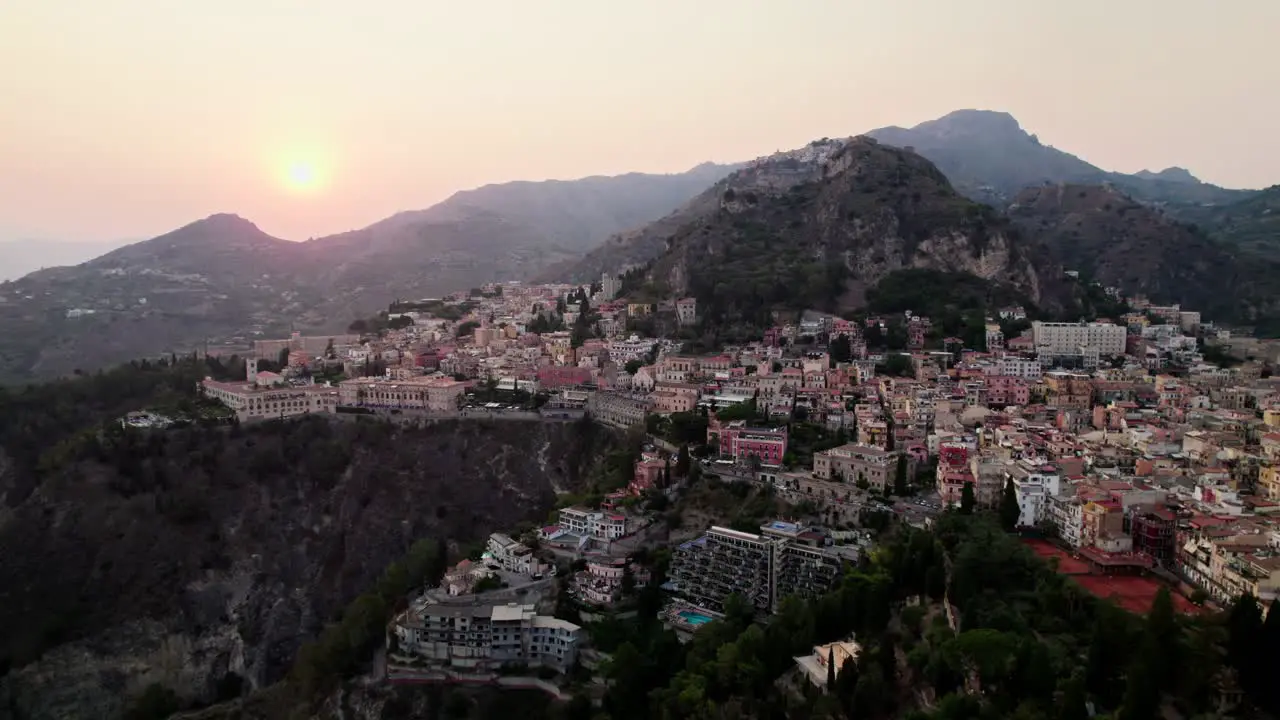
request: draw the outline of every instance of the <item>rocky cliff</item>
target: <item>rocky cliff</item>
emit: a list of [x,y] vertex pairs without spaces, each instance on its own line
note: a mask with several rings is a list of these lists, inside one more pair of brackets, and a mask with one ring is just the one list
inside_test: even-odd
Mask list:
[[620,272],[629,267],[647,263],[660,255],[678,231],[684,227],[713,215],[718,211],[727,192],[740,194],[745,197],[780,194],[799,184],[811,182],[821,177],[825,158],[842,144],[841,140],[821,139],[801,148],[765,156],[740,166],[718,182],[662,218],[650,223],[613,236],[578,261],[552,266],[537,279],[546,282],[591,282],[599,279],[603,272]]
[[1272,259],[1244,255],[1235,248],[1134,199],[1113,187],[1081,185],[1054,185],[1023,190],[1009,209],[1010,218],[1029,236],[1037,239],[1043,250],[1067,269],[1077,270],[1107,286],[1118,287],[1130,294],[1143,294],[1157,302],[1180,303],[1216,320],[1255,323],[1280,313],[1277,297],[1280,292],[1276,279],[1280,266]]
[[940,171],[921,156],[862,137],[836,143],[820,157],[813,180],[748,193],[725,189],[715,212],[684,226],[668,240],[666,252],[650,267],[648,285],[635,293],[639,297],[692,295],[698,299],[699,314],[717,326],[764,326],[777,310],[819,309],[835,312],[863,306],[867,290],[890,273],[909,267],[968,273],[993,283],[1014,287],[1033,300],[1041,299],[1040,277],[1029,249],[1017,231],[995,211],[957,195]]
[[[120,716],[132,696],[158,682],[190,702],[210,702],[238,688],[262,688],[283,676],[298,648],[420,538],[467,542],[520,521],[545,518],[558,493],[581,489],[614,436],[589,424],[524,422],[515,433],[507,422],[457,421],[420,428],[313,418],[244,429],[196,429],[82,441],[42,468],[36,490],[0,513],[0,628],[6,677],[0,680],[0,715],[33,719]],[[3,476],[0,491],[15,486],[14,478]]]

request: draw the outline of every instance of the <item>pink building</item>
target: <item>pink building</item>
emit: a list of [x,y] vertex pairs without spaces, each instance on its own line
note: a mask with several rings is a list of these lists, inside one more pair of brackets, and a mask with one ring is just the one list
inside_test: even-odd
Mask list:
[[540,387],[544,389],[554,389],[569,386],[575,386],[589,383],[592,379],[592,373],[590,368],[575,366],[545,366],[539,368],[537,372],[537,379]]
[[666,462],[654,455],[645,455],[635,464],[633,480],[630,489],[633,494],[639,494],[645,490],[659,486],[662,473],[666,466]]
[[780,465],[787,449],[787,428],[747,428],[744,422],[738,421],[718,428],[720,455],[734,458],[737,462],[747,462],[750,457],[756,457],[763,465]]
[[1030,386],[1024,379],[1010,376],[990,376],[985,379],[987,405],[1015,405],[1019,406],[1029,404],[1030,400]]
[[939,451],[939,461],[936,473],[936,484],[943,503],[948,504],[958,504],[961,500],[964,483],[976,482],[969,467],[969,451],[967,447],[956,445],[943,445]]

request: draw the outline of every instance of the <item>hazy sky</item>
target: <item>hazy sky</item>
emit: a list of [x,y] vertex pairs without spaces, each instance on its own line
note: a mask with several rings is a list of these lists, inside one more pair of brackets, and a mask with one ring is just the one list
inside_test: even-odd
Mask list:
[[[965,107],[1007,110],[1044,141],[1108,169],[1128,171],[1182,164],[1207,181],[1246,188],[1280,183],[1279,0],[971,0],[447,0],[223,0],[200,2],[165,0],[9,0],[0,3],[0,233],[80,240],[152,236],[217,211],[237,212],[276,236],[298,239],[363,226],[401,209],[425,208],[458,189],[513,179],[565,178],[632,171],[677,172],[705,160],[734,161],[890,124],[911,125]],[[287,182],[294,164],[308,165],[318,185],[306,193]]]

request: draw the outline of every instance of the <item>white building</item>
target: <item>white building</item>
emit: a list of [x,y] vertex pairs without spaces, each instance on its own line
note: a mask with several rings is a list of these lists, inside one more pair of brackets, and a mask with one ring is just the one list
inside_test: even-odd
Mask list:
[[1009,473],[1014,483],[1016,496],[1020,513],[1018,520],[1018,526],[1033,527],[1041,521],[1050,519],[1049,506],[1049,498],[1058,495],[1060,488],[1060,477],[1056,466],[1045,464],[1038,464],[1022,461],[1010,469]]
[[489,536],[486,548],[491,561],[505,570],[516,573],[531,575],[542,571],[542,564],[534,557],[532,549],[502,533],[494,533]]
[[1048,497],[1048,513],[1049,519],[1057,529],[1059,537],[1071,547],[1076,548],[1080,547],[1083,521],[1083,502],[1072,491],[1065,494],[1056,494]]
[[1039,380],[1043,374],[1043,369],[1039,361],[1015,356],[1001,357],[997,362],[997,375],[1007,376],[1033,380]]
[[562,531],[581,537],[586,536],[611,540],[626,536],[626,520],[624,515],[594,511],[579,507],[569,507],[559,510],[559,526]]
[[999,350],[1004,348],[1005,340],[1003,332],[998,324],[988,323],[985,328],[985,338],[987,351],[992,351]]
[[677,320],[680,325],[690,325],[696,322],[697,318],[696,299],[690,297],[681,299],[676,302],[676,306]]
[[400,654],[418,656],[433,664],[468,670],[493,670],[512,664],[539,665],[563,671],[570,669],[576,660],[581,628],[573,623],[536,613],[534,605],[452,604],[422,600],[396,618],[393,630]]
[[1081,347],[1093,348],[1102,356],[1120,355],[1125,353],[1127,331],[1125,327],[1108,323],[1064,323],[1035,321],[1033,325],[1033,340],[1038,353],[1054,356],[1079,354]]
[[615,274],[606,272],[602,274],[600,295],[603,301],[613,300],[617,295],[621,287],[621,283],[619,277]]
[[628,339],[612,341],[608,347],[610,359],[617,364],[622,365],[632,360],[642,359],[649,354],[657,343],[655,339],[641,338],[633,333]]

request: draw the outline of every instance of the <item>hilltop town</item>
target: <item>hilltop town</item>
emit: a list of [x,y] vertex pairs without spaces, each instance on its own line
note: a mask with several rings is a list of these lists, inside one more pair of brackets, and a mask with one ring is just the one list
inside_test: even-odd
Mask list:
[[[815,598],[833,589],[891,521],[929,528],[940,513],[989,510],[1088,591],[1144,613],[1161,586],[1176,590],[1181,608],[1229,603],[1244,593],[1269,603],[1280,589],[1280,384],[1273,376],[1265,343],[1233,337],[1195,312],[1106,291],[1120,313],[1091,323],[1033,322],[1021,306],[1002,307],[989,316],[977,348],[937,333],[930,318],[912,314],[843,318],[810,311],[767,330],[760,341],[701,354],[685,350],[699,314],[693,298],[655,305],[617,298],[625,277],[607,275],[592,286],[496,284],[442,298],[396,303],[377,317],[354,323],[349,334],[257,341],[242,380],[206,379],[201,388],[246,423],[318,413],[414,422],[471,417],[500,422],[590,422],[609,426],[639,439],[626,479],[585,497],[567,497],[544,525],[494,534],[396,615],[388,630],[387,678],[403,681],[488,681],[560,692],[548,679],[579,676],[602,660],[583,624],[622,612],[653,612],[686,640],[708,622],[738,611],[766,619],[789,597]],[[757,512],[732,516],[695,499],[733,486],[765,498]],[[821,687],[829,656],[858,653],[852,640],[818,648],[796,666]]]

